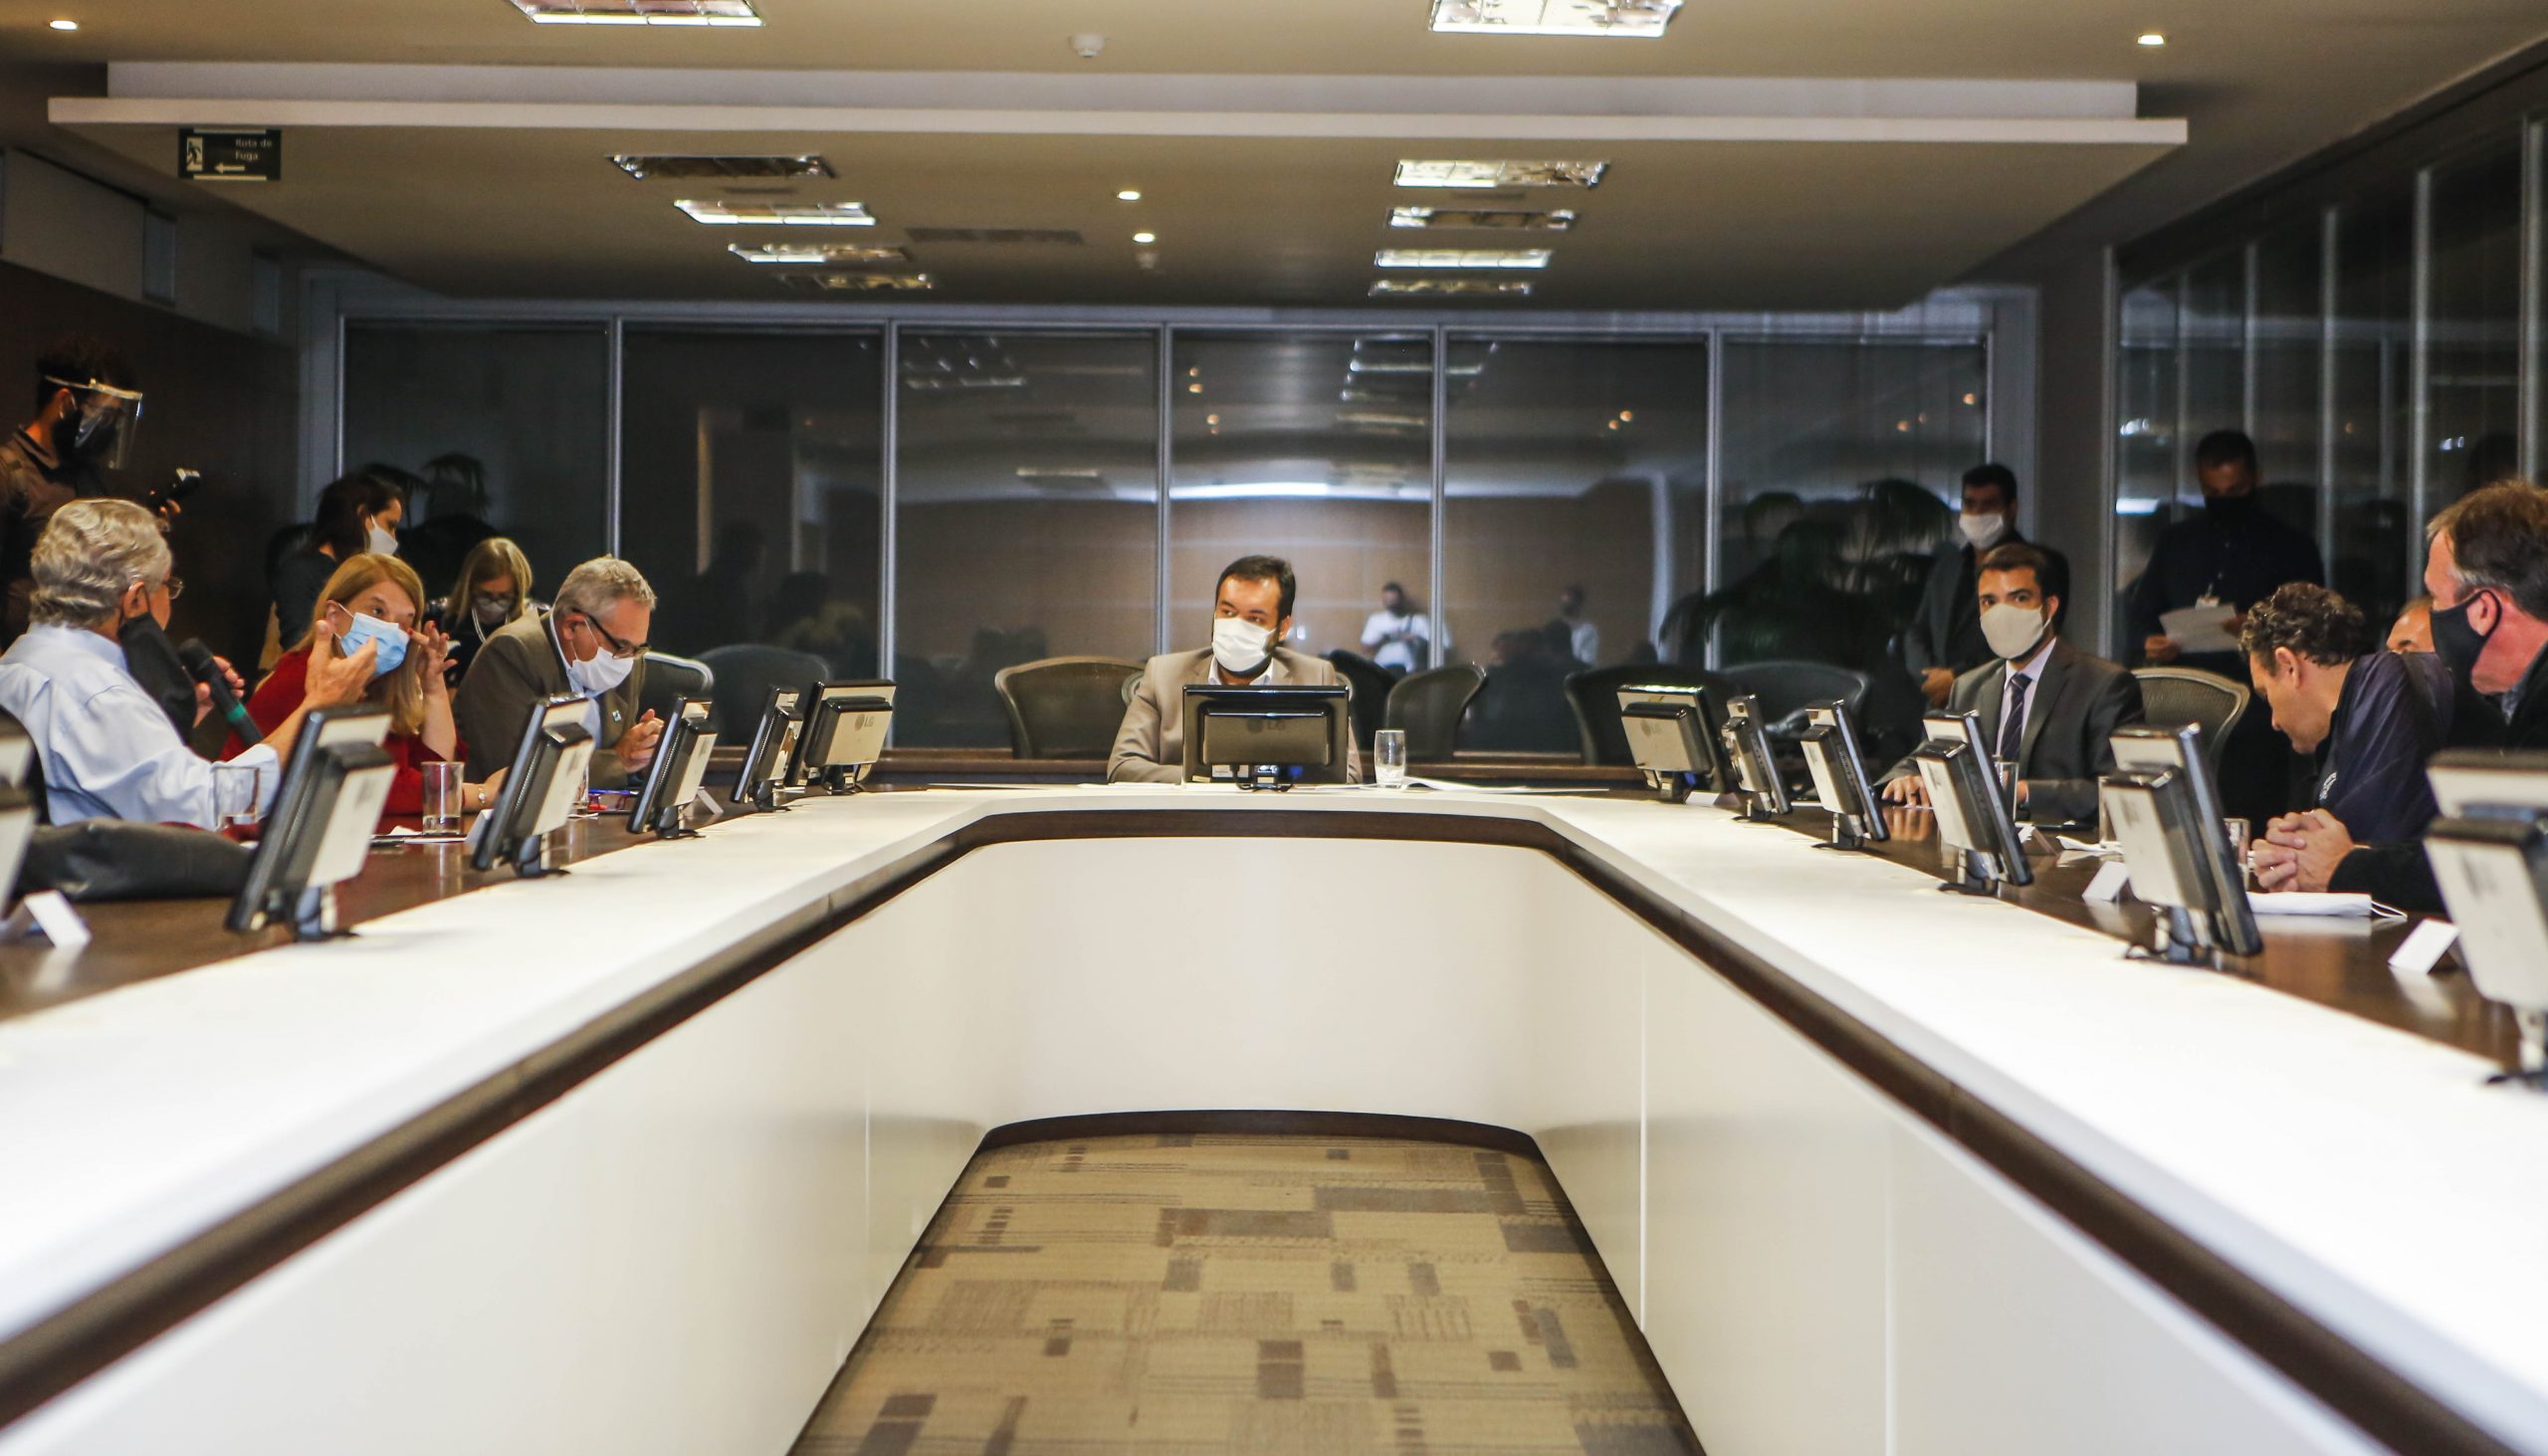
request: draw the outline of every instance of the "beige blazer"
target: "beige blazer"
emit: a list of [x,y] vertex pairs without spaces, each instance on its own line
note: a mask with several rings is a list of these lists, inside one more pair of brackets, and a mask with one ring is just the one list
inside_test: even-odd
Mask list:
[[[1212,657],[1210,649],[1157,656],[1149,660],[1128,706],[1109,763],[1108,781],[1176,783],[1182,780],[1182,703],[1184,687],[1210,681]],[[1277,647],[1271,668],[1256,682],[1268,686],[1342,686],[1342,680],[1329,662]],[[1359,749],[1352,746],[1349,733],[1348,779],[1360,782]]]
[[[550,629],[550,612],[522,616],[489,637],[471,663],[453,702],[457,728],[467,748],[466,778],[476,783],[509,764],[533,704],[546,697],[573,693],[563,659]],[[590,765],[590,780],[596,788],[620,788],[628,783],[631,774],[614,749],[638,717],[646,664],[641,658],[623,684],[599,698],[600,728]]]

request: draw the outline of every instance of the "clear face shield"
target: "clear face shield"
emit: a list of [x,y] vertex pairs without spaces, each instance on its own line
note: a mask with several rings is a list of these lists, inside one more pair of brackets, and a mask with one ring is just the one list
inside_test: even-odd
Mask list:
[[45,382],[72,391],[77,405],[76,414],[65,418],[66,435],[60,437],[80,459],[105,470],[120,470],[128,463],[142,412],[143,394],[137,390],[121,388],[96,380],[78,381],[45,375]]

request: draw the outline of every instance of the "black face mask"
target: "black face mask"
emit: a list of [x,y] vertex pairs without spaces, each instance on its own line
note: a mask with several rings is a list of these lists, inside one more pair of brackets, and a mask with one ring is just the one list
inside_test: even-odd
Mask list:
[[2469,621],[2470,611],[2481,592],[2472,594],[2455,607],[2447,609],[2436,607],[2431,614],[2436,653],[2462,684],[2471,683],[2475,665],[2492,632],[2479,633]]
[[2222,523],[2241,523],[2252,520],[2259,514],[2256,498],[2251,493],[2232,497],[2215,497],[2207,499],[2206,512],[2208,519]]

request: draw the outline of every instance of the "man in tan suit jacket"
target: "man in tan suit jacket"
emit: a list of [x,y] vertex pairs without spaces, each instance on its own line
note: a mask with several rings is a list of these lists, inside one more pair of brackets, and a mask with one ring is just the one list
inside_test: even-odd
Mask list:
[[561,583],[550,611],[517,619],[489,638],[472,661],[455,700],[457,728],[468,748],[467,778],[476,782],[509,765],[534,704],[549,696],[576,695],[592,701],[586,726],[595,738],[588,776],[595,788],[620,788],[650,763],[664,725],[638,708],[655,596],[637,568],[615,557],[600,557],[577,566]]
[[[1151,658],[1132,697],[1110,758],[1108,780],[1171,783],[1182,781],[1182,699],[1186,686],[1340,686],[1342,681],[1331,663],[1278,646],[1290,631],[1297,583],[1291,566],[1279,558],[1252,554],[1230,564],[1216,586],[1213,647]],[[1349,752],[1348,780],[1360,781],[1359,752]]]

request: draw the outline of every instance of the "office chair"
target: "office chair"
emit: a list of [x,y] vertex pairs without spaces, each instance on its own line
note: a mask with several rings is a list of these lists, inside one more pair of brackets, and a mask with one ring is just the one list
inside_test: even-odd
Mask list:
[[1384,719],[1387,700],[1398,679],[1362,654],[1346,649],[1334,649],[1323,655],[1350,687],[1352,697],[1350,710],[1359,746],[1368,751],[1372,746],[1373,736]]
[[2201,725],[2203,748],[2209,768],[2219,782],[2226,743],[2250,704],[2253,690],[2220,675],[2197,669],[2164,666],[2133,669],[2141,689],[2146,723],[2154,727],[2172,728],[2191,723]]
[[1141,663],[1098,656],[1070,656],[1044,659],[1003,668],[994,673],[993,686],[1008,719],[1013,756],[1022,759],[1104,759],[1109,756],[1123,720],[1129,692],[1144,670]]
[[1785,729],[1787,720],[1808,708],[1825,706],[1834,700],[1845,701],[1853,719],[1863,719],[1863,705],[1871,681],[1865,674],[1819,662],[1788,660],[1726,666],[1723,674],[1757,699],[1768,723],[1775,729]]
[[723,741],[746,741],[766,706],[770,689],[780,687],[802,689],[834,676],[828,662],[812,654],[759,644],[734,644],[713,648],[702,654],[699,663],[710,673],[712,684],[712,725]]
[[671,720],[674,701],[678,698],[713,701],[716,675],[703,661],[651,650],[646,657],[638,704],[640,715],[651,709],[663,723]]
[[1580,730],[1583,759],[1587,764],[1631,766],[1635,762],[1625,735],[1616,695],[1619,689],[1638,686],[1695,687],[1711,692],[1720,706],[1745,692],[1741,685],[1721,673],[1666,664],[1630,664],[1592,669],[1568,676],[1564,690]]
[[1485,671],[1474,665],[1461,664],[1412,674],[1395,682],[1387,694],[1382,716],[1384,728],[1406,732],[1408,762],[1445,762],[1455,754],[1462,718],[1485,682]]

